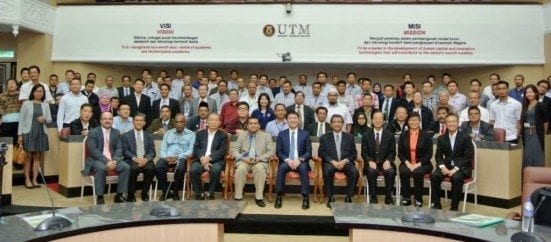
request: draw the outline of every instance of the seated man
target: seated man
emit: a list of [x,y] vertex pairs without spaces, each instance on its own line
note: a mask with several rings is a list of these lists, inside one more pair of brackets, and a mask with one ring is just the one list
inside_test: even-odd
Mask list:
[[393,120],[388,120],[388,123],[386,127],[386,130],[393,134],[399,134],[403,131],[408,130],[407,122],[406,121],[408,117],[408,112],[406,107],[402,106],[398,106],[395,110],[395,116],[394,114],[395,119]]
[[136,202],[135,194],[137,179],[140,172],[143,172],[143,186],[141,196],[142,201],[149,201],[148,191],[155,175],[155,166],[152,160],[156,157],[154,139],[152,134],[145,132],[143,128],[146,123],[144,114],[139,113],[135,115],[133,120],[134,126],[134,130],[126,133],[122,136],[123,158],[125,162],[129,164],[131,169],[130,173],[129,184],[127,199],[132,202]]
[[451,211],[457,211],[460,198],[464,182],[464,179],[471,177],[472,167],[472,161],[474,157],[474,148],[472,144],[471,137],[465,133],[458,130],[458,115],[451,114],[446,117],[446,124],[447,130],[446,134],[440,136],[437,141],[437,145],[435,157],[437,168],[431,174],[432,203],[432,208],[437,209],[442,209],[440,201],[441,193],[441,183],[445,177],[450,177],[452,185],[451,194]]
[[153,120],[151,125],[148,127],[147,131],[150,133],[163,135],[169,130],[174,128],[174,120],[170,118],[172,114],[169,106],[166,105],[161,108],[160,112],[161,114],[160,118],[157,118]]
[[322,106],[318,108],[317,107],[316,112],[318,122],[314,122],[310,124],[309,125],[309,135],[312,136],[321,137],[323,134],[328,133],[332,131],[331,126],[330,124],[326,122],[327,114],[327,108]]
[[[161,143],[159,159],[156,164],[156,175],[160,188],[162,191],[162,195],[160,199],[162,201],[169,197],[175,200],[179,200],[178,191],[179,186],[183,183],[187,160],[191,155],[193,150],[193,146],[195,142],[195,133],[185,128],[186,122],[184,114],[180,113],[175,116],[174,123],[175,128],[167,131],[166,132]],[[175,167],[174,178],[173,192],[169,194],[167,183],[167,172],[170,167]]]
[[286,108],[284,104],[278,103],[280,104],[276,104],[274,109],[275,115],[275,119],[267,123],[265,131],[274,137],[277,137],[280,132],[289,128],[289,126],[285,117],[286,117],[287,111],[286,113]]
[[247,129],[249,114],[249,105],[245,102],[239,102],[236,104],[237,110],[237,117],[227,122],[226,126],[225,128],[228,133],[233,134],[239,134],[246,131]]
[[82,175],[87,176],[93,173],[96,193],[97,197],[97,204],[105,204],[103,197],[107,172],[115,170],[118,174],[117,192],[113,202],[118,203],[123,203],[128,201],[123,197],[123,193],[127,192],[130,172],[130,166],[126,163],[122,162],[122,146],[119,131],[111,127],[113,123],[113,118],[112,114],[108,112],[103,112],[100,121],[101,126],[90,130],[86,143],[86,147],[90,155],[86,160]]
[[81,106],[80,111],[80,117],[71,122],[69,126],[70,128],[70,134],[73,135],[82,135],[86,136],[90,130],[99,126],[98,121],[97,123],[96,119],[92,119],[93,113],[93,109],[91,105],[86,103]]
[[[247,177],[247,173],[251,170],[253,173],[255,188],[255,202],[260,207],[265,207],[265,204],[263,200],[264,188],[267,173],[269,158],[274,155],[275,149],[274,144],[270,135],[260,129],[260,124],[258,118],[254,117],[250,117],[248,120],[247,130],[239,134],[237,140],[233,146],[233,156],[236,157],[235,186],[235,200],[241,200],[243,197],[243,190]],[[245,110],[238,110],[241,111],[245,112]]]
[[431,122],[429,129],[429,132],[435,133],[437,137],[446,133],[446,121],[445,123],[446,118],[449,113],[449,108],[447,107],[439,107],[437,110],[437,120]]
[[195,116],[190,117],[187,123],[186,128],[189,130],[194,131],[203,130],[207,128],[207,118],[209,114],[209,107],[207,103],[205,102],[201,102],[196,113],[198,114]]
[[220,124],[219,114],[213,113],[208,116],[207,121],[208,125],[206,130],[201,130],[196,132],[196,138],[193,150],[193,154],[195,158],[191,166],[189,171],[191,178],[193,189],[195,192],[195,198],[202,201],[205,197],[203,193],[203,188],[201,182],[201,176],[203,172],[208,171],[210,176],[210,182],[207,195],[207,200],[214,200],[214,195],[216,187],[220,181],[220,176],[225,166],[225,157],[227,150],[228,140],[228,136],[224,131],[219,130]]
[[334,193],[334,178],[336,172],[341,171],[345,173],[347,180],[345,202],[351,203],[355,187],[356,186],[359,174],[354,162],[357,156],[356,148],[353,135],[349,133],[343,132],[344,122],[344,118],[337,114],[331,117],[331,126],[333,131],[322,135],[320,139],[320,144],[318,152],[322,160],[323,170],[323,175],[325,187],[328,199],[327,207],[330,207],[330,203],[335,201],[333,197]]
[[481,119],[481,112],[480,107],[474,106],[468,107],[468,114],[469,120],[462,123],[459,129],[472,137],[476,142],[481,140],[486,141],[494,141],[494,130],[493,125],[482,120]]
[[130,115],[131,108],[129,104],[125,103],[121,103],[119,106],[119,111],[118,109],[119,115],[115,117],[114,116],[113,127],[113,128],[117,129],[122,134],[132,130],[133,128],[133,119]]
[[[385,204],[391,204],[393,203],[391,195],[394,185],[394,181],[396,174],[396,166],[394,162],[396,155],[396,147],[394,134],[387,130],[383,129],[384,119],[384,114],[380,111],[374,111],[372,120],[373,124],[373,129],[368,129],[365,136],[362,137],[362,143],[361,147],[362,153],[362,157],[365,163],[364,174],[367,175],[369,189],[370,203],[376,204],[378,202],[376,196],[377,178],[380,173],[384,175],[386,193],[385,194]],[[399,110],[406,108],[397,108],[397,115]]]
[[310,186],[309,181],[309,161],[311,157],[311,152],[312,146],[310,137],[306,131],[299,128],[299,117],[297,113],[293,111],[287,113],[286,117],[289,128],[284,130],[277,135],[276,150],[279,161],[279,165],[276,184],[276,192],[277,194],[275,204],[274,203],[275,208],[281,208],[282,204],[283,188],[285,182],[286,174],[291,171],[295,171],[299,173],[301,182],[301,193],[303,197],[302,209],[309,209],[309,190]]

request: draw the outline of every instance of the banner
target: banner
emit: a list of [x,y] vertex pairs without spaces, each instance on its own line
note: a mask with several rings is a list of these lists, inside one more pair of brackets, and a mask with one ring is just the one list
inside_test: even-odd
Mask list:
[[347,63],[402,64],[544,64],[543,40],[544,30],[542,5],[536,5],[373,5],[341,4],[337,5],[293,4],[288,14],[284,4],[222,4],[207,5],[59,6],[58,8],[53,45],[52,61],[148,63],[181,63],[185,62],[206,63]]

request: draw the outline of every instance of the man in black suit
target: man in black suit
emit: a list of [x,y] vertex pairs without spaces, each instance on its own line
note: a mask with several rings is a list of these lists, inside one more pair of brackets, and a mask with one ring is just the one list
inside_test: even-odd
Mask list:
[[93,112],[93,119],[98,120],[99,120],[101,114],[99,110],[99,97],[94,93],[93,92],[95,84],[96,83],[92,80],[87,80],[85,84],[85,88],[81,92],[82,94],[88,98],[88,103],[92,106]]
[[481,118],[480,109],[476,106],[470,106],[467,111],[469,120],[462,123],[459,130],[471,136],[474,140],[494,141],[494,129],[492,124],[482,121]]
[[328,112],[326,107],[321,106],[316,109],[317,119],[318,117],[318,122],[311,123],[309,126],[309,135],[312,136],[321,137],[323,134],[328,133],[332,131],[331,125],[330,124],[326,122],[327,115],[327,111]]
[[169,97],[170,91],[170,87],[168,84],[164,83],[159,86],[161,98],[157,100],[153,101],[152,108],[153,112],[153,116],[152,119],[156,119],[160,117],[160,111],[163,106],[169,106],[171,113],[171,118],[174,118],[177,113],[180,113],[180,108],[179,101],[171,98]]
[[334,181],[335,173],[339,171],[344,172],[347,178],[345,203],[351,203],[355,187],[356,186],[359,174],[354,162],[357,156],[356,148],[353,135],[342,131],[344,124],[344,118],[337,114],[331,117],[331,125],[333,132],[325,133],[320,139],[320,144],[318,152],[322,160],[324,183],[328,199],[327,207],[330,207],[330,203],[335,201],[333,196],[334,194]]
[[438,135],[442,135],[446,133],[446,124],[445,120],[449,113],[449,108],[447,107],[439,107],[437,110],[437,120],[434,120],[429,126],[429,131],[432,131],[433,133]]
[[362,137],[362,143],[361,147],[362,153],[362,157],[365,163],[364,172],[367,176],[369,189],[370,203],[377,203],[376,191],[378,174],[382,174],[384,177],[386,189],[385,204],[392,204],[392,192],[394,185],[394,181],[396,174],[396,166],[394,162],[396,155],[395,135],[383,128],[384,120],[384,114],[380,111],[374,111],[372,121],[374,129],[368,129],[365,136]]
[[207,103],[202,101],[199,105],[196,116],[190,117],[187,123],[186,128],[194,132],[199,130],[203,130],[207,128],[207,120],[209,113],[210,109]]
[[124,161],[128,163],[131,166],[127,199],[132,202],[136,201],[135,195],[137,179],[140,172],[143,172],[143,186],[141,196],[142,201],[148,201],[149,199],[148,192],[154,176],[155,174],[155,167],[153,160],[156,155],[153,135],[143,129],[146,123],[144,114],[138,113],[133,119],[134,129],[133,131],[127,132],[122,136],[123,152]]
[[408,109],[408,113],[415,112],[419,114],[420,116],[421,121],[420,126],[421,129],[425,130],[429,129],[430,124],[433,120],[433,114],[430,108],[427,107],[423,105],[423,97],[421,92],[420,91],[416,91],[413,93],[413,97],[411,105]]
[[451,196],[451,211],[457,211],[460,198],[464,182],[464,179],[471,177],[472,167],[472,163],[474,156],[474,148],[472,142],[471,137],[463,132],[457,130],[459,125],[457,114],[449,114],[446,118],[446,126],[447,130],[446,134],[442,135],[438,138],[435,159],[438,168],[434,170],[431,175],[432,203],[432,208],[438,209],[442,208],[440,201],[441,191],[441,183],[445,177],[450,177],[452,185]]
[[131,78],[128,76],[123,76],[122,79],[122,84],[123,86],[117,88],[118,93],[118,97],[122,100],[124,100],[124,98],[134,92],[134,88],[130,86],[131,82]]
[[305,96],[305,94],[301,91],[297,91],[294,98],[295,102],[295,103],[287,107],[287,112],[288,114],[291,110],[292,111],[296,112],[299,116],[299,122],[300,120],[299,126],[302,130],[303,129],[308,132],[309,126],[311,124],[315,122],[315,119],[313,110],[309,107],[304,104]]
[[[548,121],[551,121],[551,98],[549,98],[546,94],[550,88],[550,84],[547,80],[543,79],[537,82],[537,87],[539,95],[539,100],[537,100],[545,105],[545,109],[547,113],[547,117]],[[547,133],[551,133],[551,126],[549,126],[547,132]]]
[[137,113],[141,113],[146,115],[146,123],[150,123],[153,118],[153,115],[151,109],[151,103],[150,98],[142,93],[145,82],[141,79],[136,79],[134,83],[134,92],[124,98],[125,102],[129,104],[130,108],[130,116],[134,117]]
[[379,100],[380,110],[383,112],[385,119],[386,122],[389,122],[393,120],[395,115],[396,107],[400,106],[401,102],[400,99],[393,97],[394,91],[394,87],[389,84],[384,86],[384,96],[383,100]]
[[203,130],[197,131],[193,152],[195,159],[192,164],[189,171],[191,178],[193,188],[195,192],[195,198],[198,200],[204,200],[203,189],[201,183],[201,174],[206,171],[208,171],[210,176],[210,182],[207,195],[207,200],[214,200],[214,196],[215,190],[220,181],[220,176],[225,166],[225,157],[228,146],[228,135],[223,131],[219,129],[220,123],[219,114],[213,113],[208,116],[207,123],[207,129]]

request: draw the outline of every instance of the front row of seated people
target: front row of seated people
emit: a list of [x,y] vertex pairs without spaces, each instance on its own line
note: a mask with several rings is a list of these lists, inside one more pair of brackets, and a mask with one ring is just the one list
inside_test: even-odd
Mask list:
[[[117,191],[114,202],[136,201],[136,180],[140,172],[144,173],[141,199],[147,202],[150,185],[156,175],[162,194],[160,201],[169,198],[179,200],[178,189],[182,186],[188,158],[193,157],[189,172],[196,200],[214,199],[214,194],[225,166],[225,157],[229,152],[235,159],[235,200],[241,200],[248,173],[252,171],[255,188],[255,202],[259,206],[264,208],[263,193],[270,158],[276,153],[279,163],[276,180],[276,208],[282,208],[285,179],[288,172],[293,171],[299,173],[303,198],[302,209],[308,209],[310,192],[309,161],[312,156],[312,146],[309,133],[300,128],[299,114],[291,110],[285,117],[289,128],[279,132],[275,146],[269,134],[260,129],[260,120],[255,117],[248,117],[246,129],[239,133],[231,151],[227,152],[229,135],[219,129],[220,119],[217,113],[207,115],[206,128],[195,133],[187,129],[184,115],[180,113],[174,117],[174,128],[166,131],[161,144],[159,159],[155,165],[153,160],[156,156],[153,136],[148,132],[144,132],[145,115],[137,114],[133,119],[133,130],[122,135],[112,127],[113,115],[109,112],[101,113],[100,126],[90,130],[86,139],[87,155],[83,175],[93,175],[98,204],[102,204],[106,177],[111,170],[118,174]],[[432,135],[420,129],[421,118],[417,112],[410,113],[406,122],[408,128],[401,132],[398,143],[399,168],[395,166],[396,147],[394,134],[384,128],[384,114],[380,111],[372,111],[372,125],[362,137],[361,156],[364,162],[363,172],[368,180],[370,203],[377,203],[376,191],[377,177],[383,175],[385,183],[385,204],[392,204],[392,192],[397,172],[401,182],[402,205],[407,206],[413,204],[421,208],[425,175],[429,174],[432,188],[432,208],[440,209],[441,182],[448,177],[452,183],[451,200],[451,210],[457,210],[464,180],[471,177],[474,150],[470,135],[459,130],[458,115],[448,114],[444,119],[446,131],[438,137],[435,159],[436,169],[432,165]],[[334,201],[334,178],[336,172],[344,172],[347,180],[345,202],[351,202],[359,176],[355,161],[358,156],[353,135],[344,131],[345,124],[344,117],[337,114],[330,118],[331,131],[321,135],[318,153],[322,161],[324,186],[328,198],[327,207]],[[206,170],[210,175],[210,186],[203,193],[202,175]],[[174,171],[174,183],[169,187],[166,174]],[[414,179],[413,200],[411,200],[410,178]]]

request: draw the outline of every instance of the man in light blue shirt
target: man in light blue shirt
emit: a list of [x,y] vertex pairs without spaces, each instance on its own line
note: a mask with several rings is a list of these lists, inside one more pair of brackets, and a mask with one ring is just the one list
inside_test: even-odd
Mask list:
[[79,79],[73,79],[70,83],[70,92],[62,97],[59,104],[58,108],[57,117],[57,129],[60,138],[62,135],[62,129],[67,128],[72,121],[80,117],[80,108],[83,104],[88,103],[88,98],[80,92],[80,87],[81,83]]
[[173,81],[172,79],[170,97],[171,98],[178,100],[182,97],[182,87],[183,87],[185,83],[183,79],[183,70],[181,69],[177,69],[176,72],[176,77]]
[[[196,137],[195,138],[195,133],[185,128],[186,122],[184,115],[180,113],[175,116],[174,123],[175,128],[168,131],[164,136],[161,144],[160,153],[160,158],[157,162],[156,167],[156,176],[162,191],[161,201],[168,197],[174,200],[179,200],[178,191],[179,187],[183,183],[187,159],[191,156]],[[173,190],[168,196],[167,194],[167,174],[169,167],[175,167]]]
[[119,116],[114,117],[113,124],[113,128],[118,129],[121,135],[125,133],[134,129],[133,123],[133,119],[130,115],[130,105],[126,103],[123,103],[119,105]]
[[265,131],[269,134],[274,137],[277,137],[279,133],[280,132],[284,130],[289,128],[289,126],[285,117],[287,112],[286,111],[286,106],[280,103],[275,105],[275,117],[277,118],[267,123]]
[[148,96],[149,97],[150,97],[151,104],[149,105],[152,105],[154,101],[160,99],[160,92],[157,86],[152,83],[152,76],[150,75],[146,75],[145,80],[144,78],[145,85],[143,89],[143,94]]
[[58,93],[67,94],[70,92],[70,88],[69,87],[70,83],[74,77],[74,71],[72,70],[67,70],[65,73],[65,81],[62,82],[58,84],[58,89],[56,90],[56,94]]

